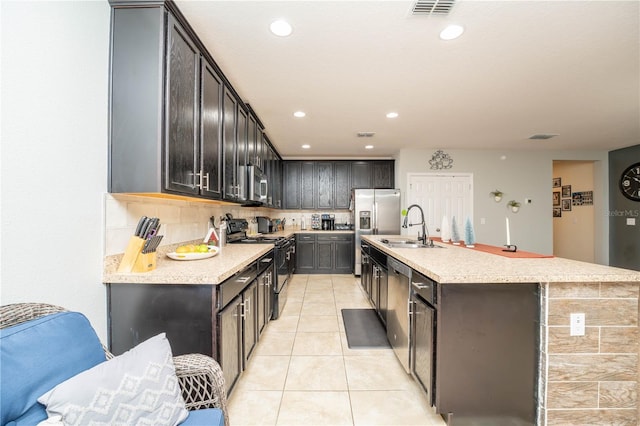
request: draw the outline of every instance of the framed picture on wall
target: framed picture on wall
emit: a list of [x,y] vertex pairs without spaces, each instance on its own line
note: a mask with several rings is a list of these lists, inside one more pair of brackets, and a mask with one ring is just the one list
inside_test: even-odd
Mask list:
[[554,191],[553,194],[553,205],[556,206],[560,206],[561,202],[560,191]]
[[564,198],[571,197],[571,185],[566,185],[562,186],[562,197]]
[[553,217],[556,218],[561,217],[562,215],[561,211],[561,207],[554,207],[553,210]]
[[557,188],[561,187],[561,178],[559,177],[555,178],[553,178],[552,182],[552,186],[553,188]]
[[568,198],[569,199],[562,199],[562,210],[565,211],[571,211],[572,209],[572,199]]

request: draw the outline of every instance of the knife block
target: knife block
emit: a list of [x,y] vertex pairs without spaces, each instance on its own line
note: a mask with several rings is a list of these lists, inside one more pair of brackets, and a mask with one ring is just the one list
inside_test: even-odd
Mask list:
[[156,268],[157,251],[156,253],[155,251],[150,253],[139,253],[133,266],[132,272],[147,272],[152,270]]
[[132,236],[124,253],[123,257],[117,270],[118,273],[127,272],[147,272],[156,268],[156,252],[143,254],[141,252],[146,240],[136,236]]

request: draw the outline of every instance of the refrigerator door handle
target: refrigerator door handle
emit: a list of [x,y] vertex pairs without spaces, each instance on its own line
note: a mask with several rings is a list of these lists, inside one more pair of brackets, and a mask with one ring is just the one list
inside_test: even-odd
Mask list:
[[372,207],[372,232],[373,236],[378,234],[377,223],[377,213],[378,203],[374,202]]

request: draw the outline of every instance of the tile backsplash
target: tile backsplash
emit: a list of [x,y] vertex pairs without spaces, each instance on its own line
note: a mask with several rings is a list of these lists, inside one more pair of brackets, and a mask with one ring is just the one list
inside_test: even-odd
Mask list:
[[[235,218],[245,218],[250,221],[256,216],[267,216],[273,219],[286,219],[286,226],[288,230],[294,227],[299,228],[302,215],[310,229],[311,214],[324,212],[311,210],[278,210],[266,208],[244,207],[233,204],[217,204],[166,198],[157,198],[126,194],[115,194],[105,193],[105,256],[119,254],[123,252],[130,238],[135,233],[135,228],[141,216],[159,217],[162,225],[160,233],[165,235],[161,245],[175,244],[200,238],[204,238],[208,229],[210,217],[215,217],[217,225],[219,218],[229,213]],[[352,219],[349,210],[325,212],[335,214],[336,223],[347,223]]]

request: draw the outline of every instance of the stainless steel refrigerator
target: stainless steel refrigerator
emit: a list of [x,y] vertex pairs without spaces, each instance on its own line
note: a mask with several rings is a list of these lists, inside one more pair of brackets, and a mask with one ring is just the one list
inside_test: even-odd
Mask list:
[[360,248],[362,235],[374,235],[379,234],[400,235],[401,219],[400,189],[353,189],[351,196],[352,223],[354,224],[355,236],[355,262],[354,271],[355,275],[361,275],[361,255]]

